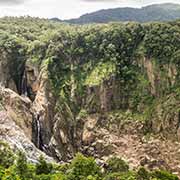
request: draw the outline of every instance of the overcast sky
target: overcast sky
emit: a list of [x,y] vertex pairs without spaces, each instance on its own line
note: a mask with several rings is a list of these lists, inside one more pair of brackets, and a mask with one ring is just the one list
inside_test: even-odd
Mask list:
[[151,4],[158,3],[163,3],[167,2],[176,3],[180,3],[180,0],[0,0],[0,16],[17,16],[28,15],[38,17],[50,18],[55,17],[62,19],[76,18],[85,13],[92,12],[100,9],[104,9],[118,7],[139,7]]

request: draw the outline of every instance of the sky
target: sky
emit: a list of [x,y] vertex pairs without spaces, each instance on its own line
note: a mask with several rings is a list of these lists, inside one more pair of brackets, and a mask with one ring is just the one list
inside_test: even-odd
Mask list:
[[83,14],[96,11],[97,10],[110,8],[121,7],[140,7],[152,4],[157,4],[170,2],[171,3],[179,3],[180,5],[180,0],[0,0],[0,16],[22,16],[27,15],[35,17],[47,18],[51,18],[56,17],[60,19],[65,19],[76,18]]

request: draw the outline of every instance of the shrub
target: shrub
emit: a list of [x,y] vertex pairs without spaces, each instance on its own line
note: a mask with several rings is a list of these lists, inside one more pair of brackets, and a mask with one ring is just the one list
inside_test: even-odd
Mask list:
[[13,164],[14,160],[14,156],[12,151],[9,146],[5,143],[4,142],[0,142],[0,166],[5,167],[3,168],[7,168],[9,167]]
[[40,156],[39,161],[36,165],[36,174],[38,175],[43,174],[47,174],[51,173],[51,172],[53,168],[52,164],[46,162],[44,158],[42,157],[44,156]]
[[19,175],[15,172],[14,167],[13,167],[6,169],[4,172],[3,177],[2,175],[2,180],[23,180],[19,177],[21,176],[17,176]]
[[40,174],[42,175],[37,175],[35,179],[36,180],[67,180],[66,176],[61,174],[50,174],[52,175],[48,174],[50,175],[44,174]]
[[128,172],[124,173],[111,173],[106,176],[105,176],[103,180],[136,180],[136,174],[132,172]]
[[15,165],[15,171],[19,177],[23,180],[27,180],[25,179],[29,178],[28,167],[27,159],[25,154],[23,152],[19,151],[18,153],[18,157]]
[[161,170],[157,170],[152,173],[152,177],[157,178],[159,180],[178,180],[178,177],[177,176],[170,173],[166,171]]
[[95,177],[95,179],[99,179],[98,178],[100,174],[100,168],[96,163],[94,159],[95,158],[88,158],[79,153],[78,153],[74,159],[73,159],[69,170],[67,174],[68,174],[68,180],[76,180],[87,179],[88,175],[89,176]]
[[123,160],[119,158],[115,157],[110,158],[107,162],[108,166],[107,164],[107,171],[108,173],[121,172],[128,172],[129,168],[128,164]]
[[54,165],[54,167],[53,167],[55,171],[60,171],[58,172],[66,173],[66,172],[69,168],[69,164],[67,163],[63,163],[65,164],[58,165]]
[[1,180],[4,174],[5,170],[4,168],[0,166],[0,178]]
[[149,180],[150,179],[150,175],[148,171],[143,167],[142,167],[138,170],[137,175],[137,179],[140,180]]

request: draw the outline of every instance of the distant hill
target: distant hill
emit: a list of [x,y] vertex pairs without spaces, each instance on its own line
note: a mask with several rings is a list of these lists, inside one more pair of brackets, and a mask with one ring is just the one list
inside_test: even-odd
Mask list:
[[80,16],[79,18],[75,19],[66,20],[65,22],[76,24],[98,23],[104,23],[122,21],[136,21],[140,22],[159,21],[166,21],[178,19],[180,18],[180,4],[164,3],[166,4],[155,4],[140,8],[118,8],[103,10],[98,11]]

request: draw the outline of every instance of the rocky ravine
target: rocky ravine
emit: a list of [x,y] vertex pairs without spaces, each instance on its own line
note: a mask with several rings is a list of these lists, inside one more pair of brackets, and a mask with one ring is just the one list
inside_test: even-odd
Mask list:
[[[98,101],[97,109],[89,109],[89,114],[78,116],[74,119],[72,112],[68,108],[61,112],[56,110],[57,98],[53,95],[47,72],[44,67],[40,69],[26,62],[21,81],[21,87],[19,93],[16,87],[15,82],[4,72],[1,77],[1,82],[0,95],[1,99],[0,120],[0,139],[7,142],[15,150],[19,149],[25,152],[31,161],[35,161],[42,153],[47,159],[52,160],[49,156],[59,161],[68,161],[76,152],[80,151],[85,154],[93,156],[97,159],[99,163],[103,163],[109,156],[115,155],[123,158],[129,162],[132,169],[138,166],[146,166],[151,169],[159,167],[170,170],[174,173],[180,175],[180,144],[177,140],[179,139],[179,113],[177,110],[179,107],[178,99],[172,95],[168,97],[160,104],[156,110],[158,117],[155,112],[152,120],[147,123],[141,120],[137,117],[133,119],[130,112],[127,111],[125,115],[117,114],[111,116],[108,112],[113,110],[114,106],[110,103],[110,99],[114,98],[117,103],[119,95],[117,93],[117,81],[113,78],[105,82],[99,87],[94,87],[94,91],[87,91],[86,101],[89,103],[90,99],[99,97]],[[153,67],[146,63],[145,67],[151,83],[151,89],[152,93],[156,93],[155,79],[157,75],[153,74]],[[172,107],[167,115],[164,109],[168,106]],[[148,131],[148,126],[156,133],[152,135]],[[2,60],[0,72],[3,72],[4,65]],[[5,68],[8,69],[8,64]],[[166,139],[167,135],[169,140]]]
[[116,23],[99,25],[77,26],[64,25],[43,20],[42,19],[24,18],[1,18],[0,50],[0,139],[8,143],[15,150],[20,149],[25,151],[30,160],[35,161],[42,152],[48,159],[52,156],[55,161],[68,161],[79,151],[96,157],[99,163],[103,163],[107,157],[114,154],[128,160],[132,168],[142,165],[152,168],[160,167],[170,170],[175,173],[179,173],[180,158],[179,154],[180,126],[180,80],[179,75],[180,39],[179,22],[141,24],[137,23]]

